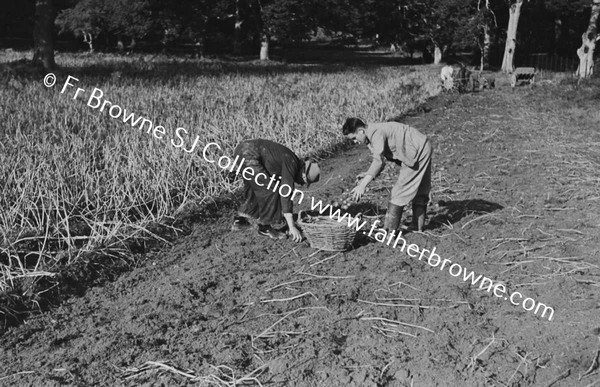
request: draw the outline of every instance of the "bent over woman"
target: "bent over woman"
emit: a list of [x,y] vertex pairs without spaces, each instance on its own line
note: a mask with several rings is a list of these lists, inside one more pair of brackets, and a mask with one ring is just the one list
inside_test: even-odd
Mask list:
[[258,219],[258,233],[276,240],[286,236],[279,230],[274,229],[271,225],[285,219],[290,236],[297,242],[301,241],[302,237],[293,219],[293,202],[289,195],[284,195],[277,188],[285,185],[289,186],[289,192],[294,191],[294,184],[307,185],[318,181],[320,176],[319,165],[308,160],[301,160],[293,151],[282,145],[266,139],[255,139],[245,141],[239,144],[234,151],[234,155],[243,158],[243,166],[253,169],[252,179],[244,179],[244,201],[238,211],[238,216],[235,217],[232,229],[239,230],[249,227],[250,223],[247,218]]

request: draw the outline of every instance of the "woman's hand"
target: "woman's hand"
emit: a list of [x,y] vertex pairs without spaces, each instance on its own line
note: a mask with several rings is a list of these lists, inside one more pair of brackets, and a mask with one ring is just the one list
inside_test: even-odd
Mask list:
[[295,242],[301,242],[303,238],[301,233],[298,228],[294,225],[288,227],[288,232],[289,234]]
[[283,213],[284,217],[286,221],[288,229],[287,234],[292,237],[292,239],[296,242],[301,242],[303,238],[301,233],[297,227],[294,221],[292,213]]

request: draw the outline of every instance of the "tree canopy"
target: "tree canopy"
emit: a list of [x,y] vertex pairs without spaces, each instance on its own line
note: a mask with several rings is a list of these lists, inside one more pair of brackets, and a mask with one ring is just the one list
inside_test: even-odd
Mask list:
[[[583,33],[588,30],[592,0],[240,0],[54,0],[56,32],[64,39],[70,36],[84,41],[91,49],[110,49],[127,44],[139,43],[146,47],[161,47],[165,49],[174,44],[200,46],[216,53],[233,52],[237,54],[254,52],[261,44],[270,41],[277,45],[295,44],[325,37],[342,42],[361,41],[384,47],[393,44],[405,52],[422,51],[425,57],[439,56],[444,59],[455,53],[472,52],[498,67],[506,41],[510,7],[520,2],[520,19],[515,36],[513,50],[517,61],[524,53],[544,53],[576,58],[576,51]],[[26,29],[22,27],[24,20],[32,31],[36,0],[27,0],[23,3],[12,0],[8,0],[0,20],[0,36],[22,35]],[[482,59],[482,66],[489,64]]]

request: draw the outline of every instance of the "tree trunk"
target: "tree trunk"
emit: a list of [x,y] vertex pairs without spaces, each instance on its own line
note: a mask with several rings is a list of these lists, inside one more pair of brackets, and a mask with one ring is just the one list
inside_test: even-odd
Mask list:
[[34,52],[32,61],[34,64],[41,63],[46,70],[50,70],[56,67],[54,56],[54,52],[53,39],[55,14],[52,0],[36,0],[35,5],[35,16],[33,36],[34,42]]
[[434,43],[434,65],[438,65],[441,63],[442,59],[442,48],[438,46],[440,45]]
[[489,66],[489,60],[491,44],[490,28],[486,23],[483,27],[484,32],[484,36],[483,43],[481,47],[481,56],[480,71],[486,70]]
[[195,44],[196,57],[200,59],[204,58],[205,48],[205,33],[203,32],[202,34],[197,40]]
[[260,60],[269,60],[269,42],[270,38],[268,34],[264,33],[262,34],[261,43],[260,56]]
[[580,78],[587,78],[593,75],[595,43],[597,39],[597,29],[596,25],[600,12],[600,0],[592,0],[592,6],[589,24],[587,30],[582,36],[582,46],[576,51],[580,61],[576,74]]
[[514,69],[513,63],[515,50],[516,46],[516,37],[521,8],[524,0],[516,0],[515,4],[512,4],[509,10],[509,25],[508,23],[506,42],[505,49],[502,66],[502,71],[506,73],[511,73]]
[[93,42],[93,38],[91,34],[86,32],[84,32],[83,35],[83,41],[88,44],[89,48],[89,53],[93,53],[94,51]]
[[480,72],[484,70],[484,61],[485,63],[484,56],[484,51],[485,49],[483,44],[481,42],[479,45],[481,55],[480,56]]
[[235,1],[236,6],[234,31],[233,51],[234,55],[240,55],[241,53],[242,28],[242,23],[240,11],[240,0]]
[[560,15],[555,16],[554,25],[554,45],[553,51],[554,49],[554,54],[559,54],[558,49],[560,42],[562,38],[562,31],[563,25],[562,20]]

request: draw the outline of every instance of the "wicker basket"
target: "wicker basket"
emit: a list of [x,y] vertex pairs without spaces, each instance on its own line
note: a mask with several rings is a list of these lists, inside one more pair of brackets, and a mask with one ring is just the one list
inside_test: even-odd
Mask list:
[[345,251],[350,249],[355,238],[356,232],[355,227],[348,227],[346,218],[342,223],[327,216],[312,216],[300,213],[298,219],[298,224],[311,247],[326,251]]

